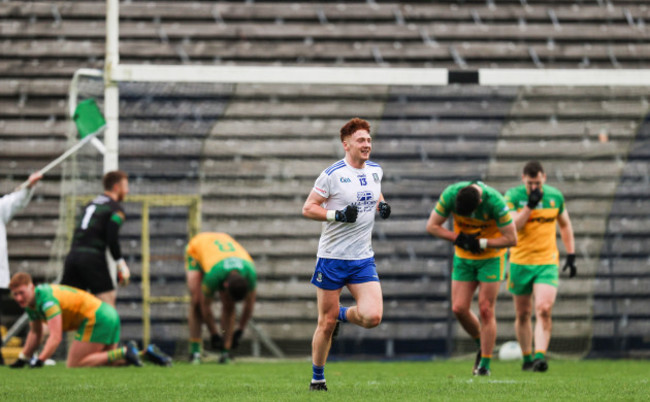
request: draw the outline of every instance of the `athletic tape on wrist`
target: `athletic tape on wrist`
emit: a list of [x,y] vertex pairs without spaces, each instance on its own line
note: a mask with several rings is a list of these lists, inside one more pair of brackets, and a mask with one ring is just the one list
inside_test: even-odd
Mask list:
[[336,214],[336,210],[327,210],[326,217],[327,221],[335,221]]
[[479,240],[479,245],[481,249],[485,249],[486,248],[488,243],[488,239],[482,238],[480,239]]

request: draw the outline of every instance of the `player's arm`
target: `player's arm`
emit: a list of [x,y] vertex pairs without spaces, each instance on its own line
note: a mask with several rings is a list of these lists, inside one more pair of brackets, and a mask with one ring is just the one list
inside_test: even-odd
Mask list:
[[51,357],[54,353],[58,347],[61,342],[62,338],[62,314],[58,314],[51,318],[47,321],[49,332],[47,340],[39,356],[39,361],[44,361]]
[[391,206],[386,202],[385,201],[383,194],[380,194],[379,200],[377,204],[377,209],[381,218],[384,219],[388,219],[391,214]]
[[351,223],[356,222],[358,211],[357,207],[353,205],[349,205],[341,210],[328,210],[322,207],[322,205],[327,199],[313,190],[312,191],[303,205],[302,213],[304,217],[318,221],[334,221]]
[[327,210],[321,206],[327,199],[319,194],[312,190],[308,197],[303,206],[302,211],[303,216],[309,219],[320,221],[327,221]]
[[239,323],[238,330],[244,331],[253,314],[254,309],[256,300],[256,290],[251,290],[244,301],[242,313]]
[[483,240],[488,240],[485,243],[486,246],[480,248],[502,248],[513,247],[517,245],[517,231],[514,222],[512,222],[504,226],[498,228],[498,229],[502,236],[497,238],[487,239],[479,239],[479,242]]
[[119,230],[124,220],[124,214],[120,211],[113,213],[107,224],[106,231],[106,243],[113,258],[116,261],[118,274],[118,283],[123,286],[127,285],[130,279],[130,271],[123,257],[122,256],[119,241]]
[[235,318],[235,304],[233,300],[229,297],[225,291],[219,291],[222,306],[221,319],[221,327],[223,334],[224,343],[224,347],[226,350],[230,350],[232,346]]
[[25,344],[23,348],[22,353],[26,359],[30,359],[40,344],[42,339],[43,331],[43,326],[41,321],[35,320],[37,321],[30,321],[30,329],[25,340]]
[[563,271],[569,269],[569,276],[574,277],[577,273],[577,269],[575,265],[575,240],[571,221],[567,210],[565,209],[558,217],[558,222],[560,230],[560,234],[567,253],[567,259],[563,267]]
[[525,225],[528,221],[532,212],[532,210],[527,206],[526,206],[518,211],[511,210],[510,213],[512,217],[517,231],[521,231]]
[[447,240],[451,242],[455,241],[458,234],[445,228],[443,225],[447,221],[447,217],[442,216],[434,209],[431,213],[427,223],[426,228],[427,232],[433,236]]

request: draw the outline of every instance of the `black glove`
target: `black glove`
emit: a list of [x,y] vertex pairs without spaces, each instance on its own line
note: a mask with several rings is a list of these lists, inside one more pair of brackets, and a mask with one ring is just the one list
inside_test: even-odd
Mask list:
[[342,222],[352,223],[356,222],[357,217],[358,213],[358,209],[355,205],[351,204],[347,206],[342,210],[337,210],[335,214],[335,221]]
[[22,368],[29,364],[29,361],[25,359],[22,359],[18,358],[15,362],[8,366],[11,368]]
[[477,254],[481,252],[480,244],[478,238],[478,234],[467,234],[461,231],[454,242],[455,245],[463,249],[471,252]]
[[241,329],[239,329],[234,332],[232,340],[231,349],[236,349],[239,345],[240,341],[244,331]]
[[40,368],[44,366],[44,361],[40,359],[37,359],[30,362],[30,368]]
[[531,191],[528,197],[528,201],[527,205],[531,210],[535,208],[542,198],[543,194],[539,188],[535,188],[535,189]]
[[567,270],[568,269],[570,270],[569,274],[569,278],[572,278],[576,276],[577,272],[577,268],[575,265],[575,254],[568,254],[566,260],[565,264],[562,270],[563,272]]
[[388,219],[391,213],[391,209],[390,205],[385,202],[381,201],[380,201],[378,206],[379,210],[379,214],[382,219]]
[[223,348],[223,341],[222,337],[218,334],[215,334],[211,336],[211,348],[214,350],[222,350]]

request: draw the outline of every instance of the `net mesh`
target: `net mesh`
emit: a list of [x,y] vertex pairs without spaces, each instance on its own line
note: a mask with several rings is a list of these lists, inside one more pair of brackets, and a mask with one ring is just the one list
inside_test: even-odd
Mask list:
[[[489,88],[476,86],[418,87],[163,83],[120,83],[120,168],[129,174],[131,194],[199,194],[202,200],[202,231],[225,231],[239,240],[255,259],[259,276],[259,301],[254,318],[260,327],[288,353],[307,353],[317,314],[314,288],[309,286],[321,225],[301,218],[301,207],[319,173],[344,155],[337,132],[348,119],[357,116],[371,121],[373,139],[372,159],[384,167],[383,193],[394,209],[390,220],[376,222],[373,243],[384,294],[385,312],[380,329],[368,331],[347,326],[332,352],[389,355],[466,353],[476,348],[454,319],[449,303],[452,248],[449,244],[426,235],[425,222],[443,188],[459,180],[482,179],[502,192],[520,183],[520,170],[528,159],[540,159],[548,172],[548,183],[563,191],[574,225],[580,277],[562,280],[554,314],[552,353],[584,355],[604,339],[641,340],[648,322],[638,308],[650,287],[647,258],[642,255],[649,238],[636,219],[647,220],[648,192],[634,186],[648,181],[646,154],[628,151],[646,142],[647,90],[614,88]],[[161,208],[152,212],[151,243],[153,294],[184,295],[182,254],[187,234],[187,209]],[[67,163],[63,192],[67,196],[101,193],[102,156],[89,145]],[[173,304],[152,309],[154,336],[175,340],[186,338],[184,323],[185,309]],[[127,223],[122,232],[122,246],[137,279],[141,257],[138,206],[126,205]],[[515,339],[513,327],[514,311],[511,298],[503,285],[497,305],[498,343]],[[81,79],[78,99],[94,98],[102,108],[103,80]],[[139,310],[139,292],[128,288],[119,293],[118,311],[122,314]],[[140,324],[134,319],[130,331],[137,335]],[[344,291],[344,305],[353,299]],[[65,242],[57,240],[61,251]]]

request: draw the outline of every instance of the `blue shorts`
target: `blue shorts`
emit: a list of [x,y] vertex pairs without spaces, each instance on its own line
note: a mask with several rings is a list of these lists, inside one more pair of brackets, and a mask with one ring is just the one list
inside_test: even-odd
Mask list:
[[312,278],[311,283],[322,289],[329,290],[337,290],[348,284],[355,284],[375,281],[379,281],[375,263],[374,257],[360,260],[346,260],[322,258],[318,258],[314,274]]

